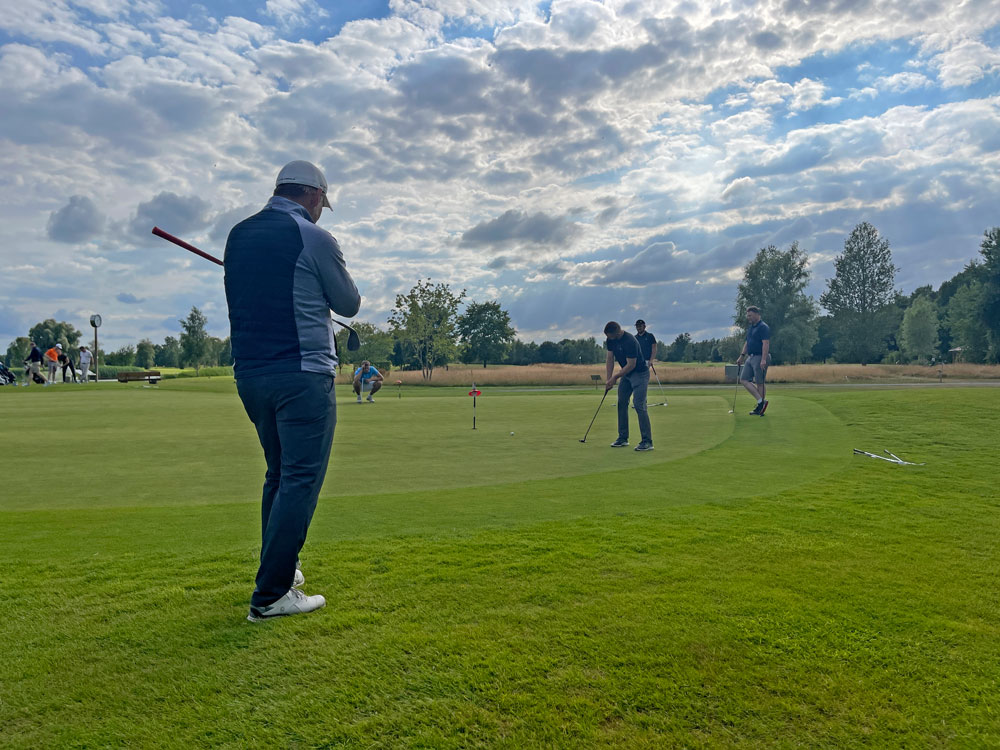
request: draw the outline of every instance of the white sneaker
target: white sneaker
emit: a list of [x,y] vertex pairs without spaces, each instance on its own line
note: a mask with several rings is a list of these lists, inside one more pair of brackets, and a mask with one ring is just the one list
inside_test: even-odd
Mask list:
[[304,575],[301,570],[297,569],[295,571],[292,587],[296,588],[301,587],[305,582]]
[[374,400],[372,396],[370,395],[367,397],[367,401],[373,403],[374,403]]
[[308,596],[296,588],[291,588],[285,595],[272,604],[259,608],[251,605],[247,619],[251,622],[261,622],[272,618],[307,613],[321,608],[326,605],[326,599],[321,595]]
[[357,397],[357,403],[362,403],[362,397],[363,396],[359,395]]

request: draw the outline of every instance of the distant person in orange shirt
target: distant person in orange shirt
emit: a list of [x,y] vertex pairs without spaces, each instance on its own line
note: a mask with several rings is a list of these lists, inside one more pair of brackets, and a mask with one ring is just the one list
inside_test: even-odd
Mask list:
[[62,344],[57,344],[45,352],[45,357],[48,368],[48,383],[55,383],[55,378],[59,365],[59,356],[62,351]]

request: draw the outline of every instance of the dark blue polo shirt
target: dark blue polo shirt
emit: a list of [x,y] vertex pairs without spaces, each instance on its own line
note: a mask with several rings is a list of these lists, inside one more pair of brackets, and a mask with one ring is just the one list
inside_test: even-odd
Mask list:
[[756,324],[749,327],[746,338],[748,355],[762,355],[762,341],[770,339],[770,330],[768,325],[761,320]]
[[647,362],[652,360],[655,352],[656,342],[655,336],[647,330],[642,334],[636,334],[635,337],[639,343],[644,357]]
[[632,372],[647,372],[649,368],[640,348],[639,344],[635,336],[625,331],[621,337],[617,339],[606,339],[606,348],[612,352],[619,365],[623,367],[627,365],[627,359],[632,358],[636,359],[636,365]]

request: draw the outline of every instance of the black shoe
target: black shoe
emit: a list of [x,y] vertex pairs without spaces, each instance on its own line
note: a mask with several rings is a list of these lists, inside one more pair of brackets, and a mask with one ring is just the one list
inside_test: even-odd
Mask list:
[[634,450],[638,452],[645,451],[649,451],[654,449],[653,443],[645,441],[641,441]]
[[766,400],[764,400],[762,405],[759,409],[759,416],[764,416],[764,414],[767,408],[769,402]]
[[753,416],[757,416],[761,415],[761,403],[758,403],[755,407],[750,413],[749,411],[749,415]]
[[629,444],[627,439],[624,440],[620,438],[615,440],[615,442],[611,444],[611,447],[627,447]]

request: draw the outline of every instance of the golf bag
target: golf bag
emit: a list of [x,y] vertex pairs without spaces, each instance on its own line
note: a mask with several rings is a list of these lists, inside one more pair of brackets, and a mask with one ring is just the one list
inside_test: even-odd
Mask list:
[[16,385],[16,377],[13,372],[6,367],[3,363],[0,363],[0,385]]
[[34,383],[41,385],[46,384],[46,379],[39,373],[31,373],[30,365],[26,360],[25,364],[25,368],[24,372],[26,381],[30,376]]

